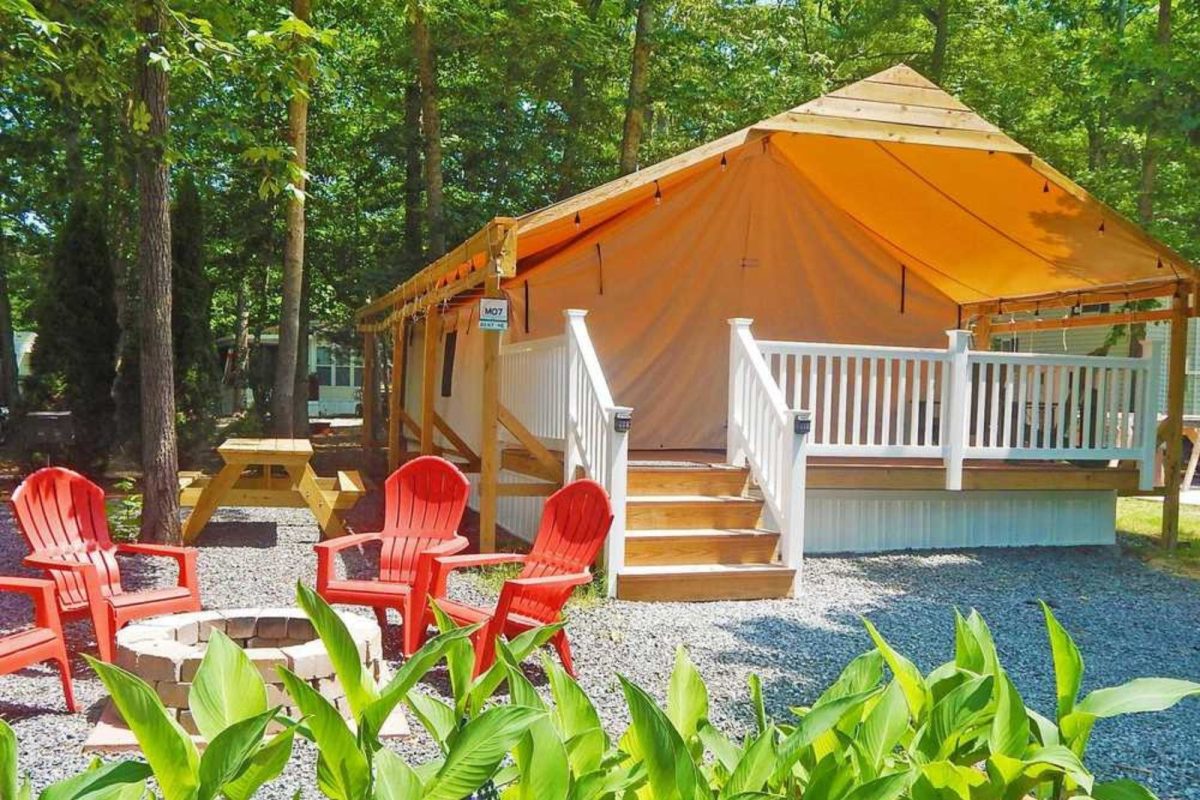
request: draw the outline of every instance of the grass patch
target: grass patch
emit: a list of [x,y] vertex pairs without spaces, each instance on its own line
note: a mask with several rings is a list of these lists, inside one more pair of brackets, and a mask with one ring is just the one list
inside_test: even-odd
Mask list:
[[1200,506],[1182,506],[1180,512],[1180,537],[1176,550],[1170,553],[1162,548],[1160,538],[1163,503],[1150,500],[1131,498],[1120,498],[1117,507],[1117,530],[1123,550],[1157,568],[1196,579],[1200,579]]

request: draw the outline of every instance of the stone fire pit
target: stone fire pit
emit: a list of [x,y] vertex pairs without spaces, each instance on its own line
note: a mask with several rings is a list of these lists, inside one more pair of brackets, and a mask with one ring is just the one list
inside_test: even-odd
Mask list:
[[[213,630],[220,630],[243,648],[266,682],[268,706],[284,705],[283,713],[294,718],[300,716],[283,686],[276,668],[283,665],[305,679],[349,718],[351,711],[325,648],[306,616],[298,609],[250,608],[211,610],[153,618],[124,628],[117,634],[117,665],[135,674],[153,686],[166,707],[174,713],[184,729],[195,736],[197,730],[188,707],[189,690]],[[374,620],[354,615],[340,614],[369,673],[378,680],[385,679],[380,628]],[[101,731],[105,725],[120,726],[115,710],[102,716],[101,723],[89,741],[89,750],[123,749],[115,741],[123,737]],[[408,733],[402,714],[394,713],[382,734],[402,737]]]

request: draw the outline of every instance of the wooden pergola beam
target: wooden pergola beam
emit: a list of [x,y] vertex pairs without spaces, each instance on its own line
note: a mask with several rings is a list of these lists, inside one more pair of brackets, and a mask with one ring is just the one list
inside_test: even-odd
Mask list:
[[[499,433],[500,405],[500,348],[502,331],[494,330],[483,330],[480,472],[479,527],[480,535],[479,548],[482,553],[494,552],[496,547],[497,503],[500,466]],[[488,276],[485,282],[485,296],[491,298],[501,297],[499,273]]]
[[438,338],[439,334],[439,318],[436,305],[427,310],[424,324],[423,337],[422,386],[421,419],[421,454],[430,455],[434,453],[435,409],[435,388]]
[[1000,298],[962,304],[964,320],[982,316],[1070,308],[1075,306],[1171,297],[1182,285],[1191,284],[1191,277],[1172,277],[1133,284],[1116,284],[1106,287],[1096,287],[1086,290],[1064,291],[1010,298]]
[[[1035,318],[1008,323],[1002,322],[990,322],[989,335],[1035,331],[1068,329],[1117,325],[1170,320],[1174,319],[1175,313],[1174,309],[1154,309],[1150,310],[1057,318]],[[987,317],[983,317],[977,322],[976,331],[979,339],[979,331]],[[984,349],[977,341],[976,349]]]
[[403,445],[403,399],[405,380],[405,373],[407,321],[402,319],[393,328],[388,420],[387,452],[389,473],[399,467]]
[[1165,549],[1173,550],[1178,542],[1182,460],[1183,412],[1186,384],[1186,362],[1188,346],[1189,314],[1189,294],[1181,292],[1173,298],[1168,373],[1167,402],[1163,466],[1164,488],[1164,500],[1162,524],[1162,542]]
[[376,333],[366,331],[363,335],[363,376],[361,393],[362,397],[362,433],[361,437],[363,448],[371,449],[376,446],[375,431],[378,382],[376,378]]

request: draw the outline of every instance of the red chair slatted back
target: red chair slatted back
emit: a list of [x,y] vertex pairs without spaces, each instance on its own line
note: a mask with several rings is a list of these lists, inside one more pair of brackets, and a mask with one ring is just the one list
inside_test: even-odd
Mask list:
[[[11,500],[20,528],[32,554],[94,565],[98,571],[102,590],[107,595],[121,593],[120,574],[114,547],[110,539],[102,489],[80,474],[62,467],[47,467],[34,472],[14,492]],[[55,582],[61,606],[86,605],[87,599],[82,576],[54,569],[50,574]]]
[[419,553],[456,535],[468,500],[469,482],[460,470],[447,460],[434,456],[422,456],[405,463],[388,477],[385,483],[385,518],[382,532],[383,540],[380,558],[380,579],[389,582],[411,583],[414,579]]
[[[547,499],[535,541],[519,577],[526,578],[578,574],[586,571],[595,560],[611,526],[613,514],[607,491],[595,481],[584,479],[567,484]],[[559,598],[542,596],[536,593],[525,593],[514,601],[512,608],[514,612],[548,622],[556,619],[569,591]]]

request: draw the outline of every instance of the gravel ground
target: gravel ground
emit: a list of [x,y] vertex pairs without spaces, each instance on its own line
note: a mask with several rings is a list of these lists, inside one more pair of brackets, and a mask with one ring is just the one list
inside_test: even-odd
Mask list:
[[[870,617],[889,640],[926,670],[952,657],[952,607],[979,609],[991,625],[1004,663],[1028,702],[1045,713],[1053,708],[1053,689],[1048,649],[1036,600],[1044,597],[1076,638],[1086,661],[1085,691],[1150,674],[1200,679],[1200,583],[1155,572],[1109,549],[1019,550],[812,559],[807,562],[805,595],[796,600],[696,604],[599,602],[574,609],[569,622],[580,678],[615,736],[628,721],[614,675],[620,671],[663,699],[676,645],[685,644],[709,684],[713,721],[729,733],[743,732],[751,722],[745,683],[750,672],[761,674],[770,713],[785,718],[789,706],[810,702],[850,658],[869,647],[859,616]],[[221,510],[204,536],[200,559],[203,598],[207,607],[291,605],[296,579],[314,580],[317,530],[307,512],[298,510]],[[84,714],[65,715],[56,674],[43,666],[0,678],[0,716],[14,724],[20,740],[22,765],[38,788],[87,766],[79,749],[101,707],[103,689],[80,657],[75,660],[76,689]],[[1101,778],[1128,776],[1148,783],[1165,800],[1200,800],[1200,701],[1191,700],[1169,712],[1100,722],[1093,737],[1088,763]],[[298,787],[313,798],[314,752],[301,742],[285,775],[264,790],[263,797],[290,798]],[[19,574],[23,545],[7,510],[0,512],[0,574]],[[392,745],[414,762],[429,758],[435,747],[420,729],[410,740]],[[11,629],[27,612],[16,597],[0,594],[0,629]],[[81,623],[68,626],[71,649],[92,651],[90,630]],[[135,573],[130,565],[129,580],[148,583],[172,580],[174,570]],[[453,588],[459,595],[481,595],[482,588],[470,578]]]

